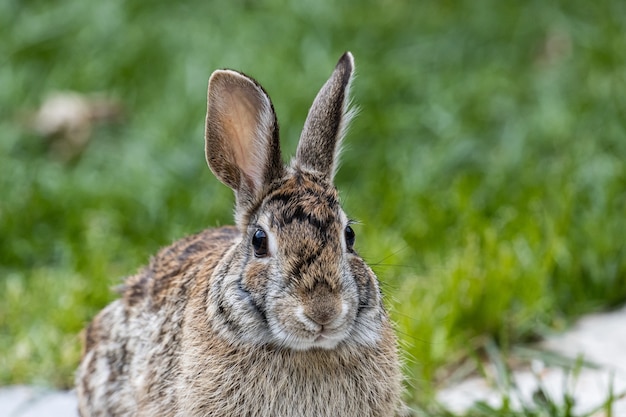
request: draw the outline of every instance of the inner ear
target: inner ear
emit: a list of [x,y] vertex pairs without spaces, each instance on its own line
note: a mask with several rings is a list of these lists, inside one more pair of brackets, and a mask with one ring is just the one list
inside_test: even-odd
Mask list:
[[267,140],[272,134],[270,130],[272,123],[264,119],[270,116],[270,105],[263,97],[259,97],[255,92],[235,84],[227,86],[220,104],[227,114],[222,114],[222,124],[225,135],[231,140],[233,162],[240,168],[243,175],[242,180],[248,181],[246,185],[256,189],[261,188],[264,178],[264,169],[268,154]]
[[268,183],[282,171],[278,133],[278,126],[272,104],[267,94],[253,79],[237,72],[228,70],[220,70],[213,73],[209,82],[206,128],[206,154],[208,164],[217,177],[237,193],[238,200],[248,201],[254,199]]

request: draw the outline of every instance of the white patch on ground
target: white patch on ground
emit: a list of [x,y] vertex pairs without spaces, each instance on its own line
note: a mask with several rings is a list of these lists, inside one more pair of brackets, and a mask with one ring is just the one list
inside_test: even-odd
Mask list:
[[22,386],[0,388],[0,416],[7,417],[78,417],[76,396],[74,391],[68,392],[45,390],[45,389]]
[[[520,400],[529,405],[540,383],[552,400],[558,402],[563,399],[565,393],[572,394],[575,401],[574,413],[589,412],[599,408],[607,399],[612,385],[614,395],[626,394],[626,307],[614,312],[590,315],[583,318],[571,329],[563,334],[552,336],[539,345],[541,349],[551,351],[573,359],[581,357],[586,361],[598,365],[598,369],[583,368],[575,379],[561,368],[535,364],[535,371],[525,370],[515,372],[513,378],[519,391],[510,393],[514,406],[519,406]],[[437,397],[441,403],[452,411],[461,412],[466,410],[477,401],[483,401],[493,406],[499,406],[502,397],[499,391],[482,378],[474,377],[440,391]],[[626,397],[614,400],[612,412],[614,416],[626,416]],[[604,416],[600,411],[596,416]]]

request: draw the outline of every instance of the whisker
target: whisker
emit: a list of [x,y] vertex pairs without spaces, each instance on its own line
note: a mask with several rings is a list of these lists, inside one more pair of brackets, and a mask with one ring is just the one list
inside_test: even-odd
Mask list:
[[[437,344],[437,342],[423,338],[421,338],[413,334],[405,332],[402,331],[397,328],[395,328],[395,332],[400,335],[404,336],[403,341],[403,342],[408,344],[409,343],[409,339],[414,342],[419,342],[420,344],[429,345],[433,345]],[[409,345],[409,347],[415,347],[415,345]],[[439,343],[443,343],[444,342],[439,342]]]
[[414,265],[398,264],[375,263],[374,263],[373,264],[369,264],[371,268],[376,267],[394,267],[412,269],[417,269],[418,267]]
[[377,265],[381,264],[388,259],[409,248],[409,246],[408,245],[404,245],[404,246],[376,262],[370,263],[370,265]]

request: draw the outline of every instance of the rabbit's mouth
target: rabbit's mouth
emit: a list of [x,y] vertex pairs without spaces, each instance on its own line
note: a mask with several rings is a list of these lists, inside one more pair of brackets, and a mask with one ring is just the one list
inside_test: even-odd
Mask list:
[[339,335],[343,336],[343,332],[337,328],[333,328],[327,327],[322,326],[314,340],[316,342],[327,339],[335,339]]
[[325,331],[321,331],[313,340],[313,343],[321,345],[326,345],[330,343],[334,343],[335,345],[340,341],[343,339],[343,334],[337,335],[338,334],[333,334]]
[[330,332],[322,332],[308,340],[303,340],[302,343],[301,350],[307,350],[317,348],[329,350],[336,348],[338,344],[346,338],[343,332],[336,333]]
[[275,336],[280,345],[298,351],[306,351],[312,349],[320,349],[331,350],[336,348],[340,343],[346,339],[348,333],[342,325],[338,328],[324,327],[312,332],[301,329],[290,329],[292,330],[283,329],[279,330]]
[[335,348],[346,338],[347,334],[345,330],[341,327],[332,329],[328,327],[323,327],[309,336],[296,338],[300,340],[292,340],[297,343],[292,343],[292,348],[299,350],[307,350],[316,348],[329,350]]

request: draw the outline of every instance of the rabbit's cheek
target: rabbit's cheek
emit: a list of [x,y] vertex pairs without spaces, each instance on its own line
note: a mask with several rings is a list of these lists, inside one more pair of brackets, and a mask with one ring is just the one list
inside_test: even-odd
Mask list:
[[242,279],[242,284],[247,291],[252,294],[261,294],[265,293],[270,274],[269,270],[270,266],[267,262],[261,261],[250,263],[245,270]]
[[271,332],[277,344],[299,350],[300,342],[302,339],[310,336],[311,332],[303,327],[296,316],[296,312],[298,301],[292,296],[288,294],[269,294],[267,304],[268,312],[267,317]]
[[348,262],[352,277],[358,289],[358,308],[359,312],[364,309],[379,309],[380,299],[379,288],[377,278],[373,272],[360,258],[354,257]]

